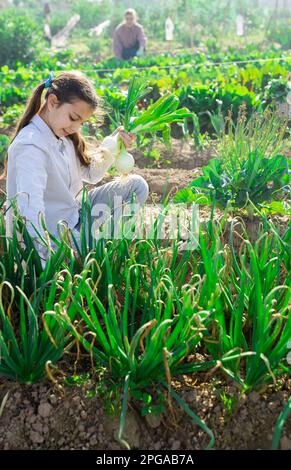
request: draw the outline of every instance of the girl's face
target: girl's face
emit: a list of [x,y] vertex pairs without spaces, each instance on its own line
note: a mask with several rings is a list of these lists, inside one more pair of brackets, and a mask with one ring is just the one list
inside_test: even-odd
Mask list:
[[79,131],[82,124],[92,117],[94,110],[89,104],[82,100],[77,100],[72,103],[65,103],[59,106],[59,101],[55,95],[51,94],[47,99],[47,119],[50,127],[57,137],[64,137]]

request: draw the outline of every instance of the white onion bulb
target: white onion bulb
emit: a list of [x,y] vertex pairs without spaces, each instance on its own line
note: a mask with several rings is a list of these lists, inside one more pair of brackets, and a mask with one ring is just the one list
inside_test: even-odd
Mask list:
[[133,156],[129,153],[127,151],[123,151],[116,159],[115,162],[115,166],[118,171],[122,174],[126,174],[130,172],[134,167],[135,162]]

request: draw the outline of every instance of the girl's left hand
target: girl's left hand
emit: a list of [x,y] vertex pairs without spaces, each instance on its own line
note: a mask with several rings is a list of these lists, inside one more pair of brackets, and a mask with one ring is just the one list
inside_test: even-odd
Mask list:
[[119,136],[122,140],[127,150],[130,150],[132,147],[136,139],[136,136],[133,134],[129,132],[124,131],[124,129],[123,127],[119,127],[113,132],[112,136],[116,135],[118,133]]

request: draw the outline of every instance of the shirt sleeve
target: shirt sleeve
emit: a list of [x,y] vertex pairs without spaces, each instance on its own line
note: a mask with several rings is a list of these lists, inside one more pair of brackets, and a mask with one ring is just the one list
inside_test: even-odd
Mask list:
[[138,31],[138,35],[139,47],[144,49],[146,45],[147,39],[144,30],[142,26],[140,26]]
[[122,52],[123,46],[122,48],[122,43],[119,32],[117,29],[114,31],[113,40],[113,52],[116,58],[118,59],[122,59]]
[[88,166],[81,165],[81,173],[82,181],[94,184],[100,181],[112,165],[114,163],[115,157],[113,153],[112,153],[101,145],[92,156],[92,163]]
[[37,229],[41,236],[45,236],[45,232],[41,224],[41,215],[45,216],[45,210],[44,195],[46,187],[48,175],[47,166],[47,156],[44,150],[31,144],[20,144],[13,149],[13,156],[15,163],[16,193],[16,201],[20,215],[25,216],[27,229],[29,233],[34,240],[37,249],[42,256],[47,252],[44,246],[40,244],[39,236],[36,231]]

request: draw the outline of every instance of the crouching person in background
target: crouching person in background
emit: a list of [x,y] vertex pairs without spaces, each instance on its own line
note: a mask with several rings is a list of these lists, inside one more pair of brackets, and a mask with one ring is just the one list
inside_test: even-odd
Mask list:
[[128,9],[125,13],[124,17],[124,21],[119,25],[117,27],[114,32],[113,43],[113,50],[114,54],[117,59],[126,60],[130,60],[135,56],[139,56],[143,54],[145,50],[147,39],[145,35],[143,27],[137,21],[137,17],[136,13],[134,9]]

